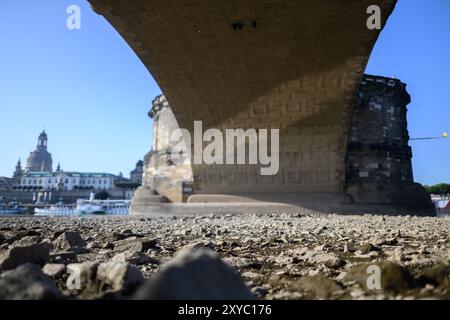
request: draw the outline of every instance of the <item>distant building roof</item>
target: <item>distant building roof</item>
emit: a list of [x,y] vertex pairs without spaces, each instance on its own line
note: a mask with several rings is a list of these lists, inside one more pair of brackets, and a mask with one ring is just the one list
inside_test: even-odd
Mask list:
[[27,172],[22,176],[25,177],[51,177],[55,175],[54,173],[50,172]]
[[111,177],[115,179],[116,175],[108,173],[85,172],[68,172],[62,171],[60,172],[29,172],[25,173],[23,177],[27,178],[28,177],[52,177],[58,175],[66,175],[70,177],[94,178],[102,178]]

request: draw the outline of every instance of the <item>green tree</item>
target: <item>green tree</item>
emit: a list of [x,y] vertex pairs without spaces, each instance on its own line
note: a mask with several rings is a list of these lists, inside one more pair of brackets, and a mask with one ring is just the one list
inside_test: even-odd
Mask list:
[[440,195],[445,194],[450,194],[450,184],[441,183],[431,186],[425,186],[426,191],[431,194],[436,194]]

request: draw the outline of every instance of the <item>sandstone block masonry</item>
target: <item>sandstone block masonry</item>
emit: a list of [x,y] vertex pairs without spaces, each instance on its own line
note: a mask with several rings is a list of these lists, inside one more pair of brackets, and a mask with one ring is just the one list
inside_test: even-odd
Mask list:
[[280,157],[279,174],[263,178],[259,173],[259,168],[251,165],[210,166],[192,164],[196,196],[205,199],[213,195],[239,196],[244,194],[256,201],[276,200],[298,194],[327,194],[338,199],[342,198],[345,185],[345,160],[347,141],[355,95],[369,56],[380,31],[367,29],[367,8],[371,5],[380,5],[383,28],[395,5],[396,0],[306,1],[289,0],[271,1],[252,0],[240,2],[200,0],[189,2],[174,0],[161,1],[151,0],[122,1],[104,0],[89,0],[95,11],[103,15],[133,48],[167,97],[179,125],[193,133],[194,120],[202,120],[204,132],[210,128],[224,129],[229,128],[280,129]]
[[[407,106],[411,100],[404,83],[397,79],[376,76],[364,75],[356,99],[356,106],[353,113],[348,145],[346,164],[346,190],[351,199],[351,203],[362,204],[392,205],[406,208],[411,207],[427,210],[431,205],[430,198],[419,184],[414,183],[411,161],[412,151],[408,144],[409,138],[407,126]],[[171,157],[171,149],[177,142],[170,141],[171,133],[180,127],[165,96],[161,95],[155,98],[149,116],[154,119],[152,149],[145,158],[143,182],[145,187],[162,196],[171,202],[185,202],[193,190],[194,180],[190,163],[190,159],[186,157],[183,164],[175,164]]]
[[252,0],[240,2],[200,0],[189,2],[174,0],[159,1],[153,0],[120,1],[112,0],[89,0],[95,11],[103,15],[124,38],[140,58],[159,85],[170,103],[179,125],[193,133],[194,120],[202,120],[204,130],[215,128],[222,130],[228,128],[280,129],[280,153],[279,174],[263,178],[258,172],[258,168],[252,165],[216,166],[192,164],[195,196],[198,201],[213,202],[220,195],[236,199],[242,196],[250,200],[264,203],[276,201],[289,204],[319,206],[330,203],[336,204],[331,210],[345,204],[350,204],[355,201],[347,191],[346,168],[347,145],[357,91],[370,54],[381,30],[367,29],[367,8],[372,5],[380,6],[382,29],[395,7],[396,0],[302,1],[283,0],[275,1]]
[[186,156],[182,162],[177,164],[171,158],[172,147],[178,142],[170,139],[173,131],[179,128],[178,123],[166,98],[163,94],[154,99],[149,115],[153,120],[153,139],[151,151],[145,156],[144,161],[143,184],[143,189],[147,188],[154,191],[159,195],[164,197],[171,202],[185,202],[187,194],[183,191],[192,186],[193,178],[190,159]]

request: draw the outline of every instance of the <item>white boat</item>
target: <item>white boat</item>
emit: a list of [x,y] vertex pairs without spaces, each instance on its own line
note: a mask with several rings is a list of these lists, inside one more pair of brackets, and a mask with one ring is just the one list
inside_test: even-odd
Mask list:
[[79,210],[78,212],[77,209],[72,206],[65,205],[61,202],[57,202],[59,203],[41,208],[35,208],[34,213],[34,214],[39,216],[43,216],[52,215],[50,216],[59,215],[74,215],[79,214]]
[[77,201],[77,209],[80,213],[85,214],[128,214],[129,208],[131,204],[131,200],[101,200],[95,199],[95,194],[92,192],[90,195],[89,200],[79,199]]
[[122,214],[128,214],[131,203],[131,201],[129,200],[104,200],[103,203],[105,210],[107,214],[117,214],[121,215]]
[[119,215],[124,214],[128,214],[129,208],[131,204],[131,200],[88,200],[79,199],[77,202],[77,209],[80,213],[85,214],[115,214]]
[[450,215],[450,196],[442,196],[432,195],[432,201],[436,208],[436,212],[438,216],[441,216]]
[[97,204],[95,200],[88,200],[80,199],[82,200],[77,200],[77,211],[81,213],[82,214],[102,214],[106,213],[102,205],[98,203]]
[[89,200],[85,199],[78,199],[75,205],[64,205],[61,201],[56,204],[52,205],[42,208],[35,208],[35,215],[69,215],[92,214],[98,214],[121,215],[128,214],[130,205],[131,205],[131,200],[95,200],[95,194],[91,193]]

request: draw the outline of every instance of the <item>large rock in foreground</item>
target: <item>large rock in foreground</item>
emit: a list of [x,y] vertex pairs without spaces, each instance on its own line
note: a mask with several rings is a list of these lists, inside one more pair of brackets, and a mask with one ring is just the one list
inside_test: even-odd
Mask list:
[[133,265],[127,263],[114,261],[109,261],[111,262],[102,263],[98,266],[97,271],[97,278],[101,283],[105,285],[109,288],[114,292],[122,291],[125,293],[129,292],[134,289],[145,280],[137,267]]
[[42,266],[46,264],[49,260],[49,256],[52,245],[48,243],[33,243],[30,241],[19,241],[16,245],[16,243],[11,247],[7,250],[0,252],[0,267],[4,270],[10,270],[15,268],[23,264],[28,263],[33,263]]
[[157,275],[140,287],[134,297],[136,299],[157,299],[180,300],[184,299],[195,300],[217,300],[221,299],[226,300],[254,299],[254,297],[237,271],[230,266],[223,262],[215,252],[207,248],[196,249],[189,248],[180,251],[174,259],[165,265]]
[[72,287],[71,290],[79,292],[80,296],[90,299],[101,298],[108,294],[130,294],[139,285],[144,281],[144,279],[139,269],[135,266],[128,263],[115,261],[101,263],[99,262],[89,262],[70,264],[67,266],[67,270],[70,275],[72,281],[68,284]]
[[322,275],[315,276],[309,276],[303,277],[298,280],[293,282],[291,286],[298,291],[304,292],[311,297],[322,299],[331,299],[339,297],[344,293],[343,289],[337,282]]
[[380,269],[381,290],[393,292],[397,292],[414,288],[417,285],[413,277],[407,269],[395,263],[388,261],[382,261],[372,264],[362,264],[352,267],[345,276],[345,280],[358,282],[363,288],[367,288],[367,282],[370,275],[368,271],[370,266],[376,266]]
[[0,299],[15,300],[28,300],[59,299],[63,298],[62,294],[49,277],[44,274],[38,266],[31,264],[25,264],[13,270],[3,273],[0,279]]
[[82,238],[79,233],[80,232],[65,231],[60,235],[53,241],[53,245],[54,249],[63,251],[66,250],[70,250],[76,252],[81,252],[85,249],[86,245],[86,243]]

